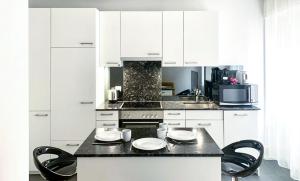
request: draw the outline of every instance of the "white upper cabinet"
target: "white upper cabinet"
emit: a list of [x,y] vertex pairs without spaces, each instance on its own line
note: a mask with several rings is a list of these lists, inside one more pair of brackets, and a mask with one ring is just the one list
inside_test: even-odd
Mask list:
[[95,68],[96,70],[95,52],[95,48],[52,48],[51,53],[51,128],[51,140],[84,140],[91,132],[95,127],[95,87],[96,81]]
[[121,31],[120,18],[120,11],[101,11],[100,14],[100,64],[101,66],[112,67],[118,67],[121,65],[120,44],[121,40],[120,35]]
[[97,16],[98,10],[94,8],[52,8],[51,11],[51,46],[54,47],[95,47],[96,33]]
[[138,57],[155,58],[162,57],[162,11],[146,11],[142,12],[136,11],[125,11],[121,13],[121,58],[130,57]]
[[184,66],[212,66],[218,64],[218,17],[216,13],[205,11],[184,11]]
[[164,11],[163,14],[163,63],[162,65],[166,67],[170,67],[183,66],[183,11]]
[[29,84],[29,102],[30,110],[50,110],[50,8],[31,8],[29,11]]

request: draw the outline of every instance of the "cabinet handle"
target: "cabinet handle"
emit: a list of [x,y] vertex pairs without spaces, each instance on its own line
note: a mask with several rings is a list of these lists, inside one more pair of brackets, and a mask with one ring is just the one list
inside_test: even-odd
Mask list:
[[211,126],[211,123],[198,123],[198,126]]
[[152,52],[154,53],[146,53],[149,55],[160,55],[160,53],[156,53]]
[[119,63],[117,62],[106,62],[106,64],[111,65],[119,65]]
[[88,102],[83,101],[79,103],[82,104],[93,104],[95,102],[91,101],[86,101]]
[[235,113],[234,116],[240,116],[241,117],[248,116],[248,114],[244,113],[246,114],[239,114]]
[[49,115],[47,114],[36,114],[33,116],[42,117],[47,117]]
[[162,63],[166,64],[176,64],[176,62],[174,61],[169,61],[165,62]]
[[187,64],[198,64],[198,62],[194,61],[187,61],[183,63]]
[[107,123],[103,123],[103,126],[116,126],[116,123],[109,124]]
[[80,42],[81,45],[93,45],[95,43],[91,42]]
[[168,123],[168,125],[179,126],[181,124],[179,123]]
[[168,113],[168,115],[180,115],[180,113]]
[[65,145],[67,146],[79,146],[79,144],[72,144],[68,143],[68,144]]
[[112,113],[102,113],[99,115],[104,116],[112,116],[114,114]]

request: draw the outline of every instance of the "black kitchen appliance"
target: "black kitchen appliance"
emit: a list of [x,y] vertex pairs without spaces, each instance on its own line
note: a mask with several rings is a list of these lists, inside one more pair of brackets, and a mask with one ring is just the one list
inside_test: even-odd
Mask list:
[[162,107],[160,102],[124,102],[121,108],[120,115],[119,123],[119,127],[124,128],[158,128],[160,123],[164,122],[163,121],[163,112]]
[[219,103],[219,105],[252,105],[258,102],[258,89],[257,85],[251,84],[238,85],[240,84],[236,85],[219,85],[212,88],[213,92],[213,97],[215,101]]

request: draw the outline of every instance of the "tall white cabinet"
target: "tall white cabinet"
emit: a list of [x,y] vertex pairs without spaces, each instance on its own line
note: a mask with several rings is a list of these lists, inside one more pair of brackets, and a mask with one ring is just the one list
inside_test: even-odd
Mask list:
[[[30,59],[29,70],[29,100],[30,106],[29,121],[30,143],[29,158],[30,156],[29,164],[31,173],[38,171],[33,163],[32,152],[36,147],[49,145],[60,148],[73,154],[83,141],[95,127],[95,91],[96,77],[95,73],[96,67],[96,31],[98,23],[98,18],[97,9],[85,8],[58,9],[42,8],[31,8],[29,16],[30,29],[29,38],[30,45],[29,50]],[[41,159],[47,159],[50,157],[45,157]]]
[[184,11],[184,66],[212,66],[218,64],[218,17],[216,13],[207,11]]
[[162,11],[122,11],[121,14],[121,57],[144,57],[155,58],[162,57]]
[[183,66],[183,11],[163,11],[163,57],[162,66],[167,67],[176,67]]
[[[29,148],[29,167],[30,171],[37,171],[33,161],[33,155],[32,155],[34,148],[43,145],[45,146],[50,145],[50,77],[50,8],[37,8],[35,9],[30,9],[29,14],[29,82]],[[46,159],[50,157],[44,157],[41,159]]]
[[95,84],[96,80],[95,71],[95,48],[51,48],[51,110],[52,114],[51,119],[51,128],[52,132],[51,136],[51,140],[55,141],[56,140],[84,140],[95,127]]

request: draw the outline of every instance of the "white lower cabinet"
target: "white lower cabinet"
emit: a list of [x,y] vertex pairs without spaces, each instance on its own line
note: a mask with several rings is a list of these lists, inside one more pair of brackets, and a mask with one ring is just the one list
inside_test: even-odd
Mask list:
[[[38,111],[34,112],[30,112],[29,115],[29,140],[30,144],[29,155],[29,170],[32,172],[38,171],[35,166],[33,160],[33,151],[36,147],[43,146],[49,146],[50,144],[50,112],[48,111]],[[42,161],[46,160],[50,158],[49,155],[45,155],[47,156],[41,156],[40,159]]]
[[51,145],[54,147],[59,148],[72,154],[76,153],[75,152],[83,142],[84,141],[51,141]]
[[164,120],[164,123],[167,123],[169,128],[178,128],[176,127],[181,128],[179,127],[184,128],[185,126],[185,120],[181,120],[175,119],[173,120]]
[[199,128],[205,128],[207,131],[215,141],[221,149],[223,146],[223,120],[186,120],[186,127]]
[[258,117],[257,111],[224,111],[224,141],[225,145],[227,145],[237,141],[248,139],[253,139],[257,140],[258,136],[257,115]]
[[119,126],[119,125],[118,121],[96,121],[96,127],[99,128],[118,128]]

